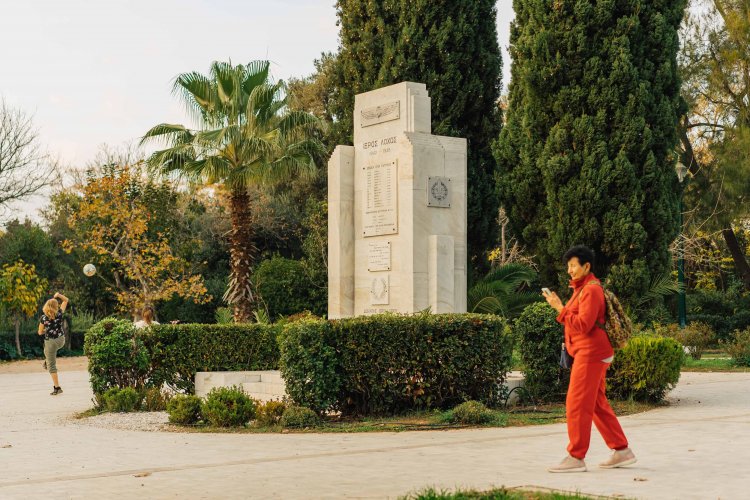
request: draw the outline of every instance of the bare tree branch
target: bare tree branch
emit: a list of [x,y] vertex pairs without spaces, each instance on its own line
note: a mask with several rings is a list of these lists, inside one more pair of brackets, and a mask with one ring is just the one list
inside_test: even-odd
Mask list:
[[6,210],[10,203],[23,200],[36,193],[41,189],[53,182],[57,173],[57,163],[39,144],[38,132],[33,126],[32,119],[22,111],[8,106],[4,99],[0,99],[0,211]]

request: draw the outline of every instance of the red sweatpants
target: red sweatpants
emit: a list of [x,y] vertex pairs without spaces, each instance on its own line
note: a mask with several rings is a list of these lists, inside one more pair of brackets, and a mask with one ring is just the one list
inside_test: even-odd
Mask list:
[[606,371],[610,364],[599,361],[593,362],[583,362],[576,360],[573,365],[566,401],[566,412],[568,433],[570,442],[567,449],[570,455],[579,459],[584,459],[589,448],[592,426],[592,420],[607,445],[610,449],[618,450],[628,448],[628,442],[620,425],[606,397]]

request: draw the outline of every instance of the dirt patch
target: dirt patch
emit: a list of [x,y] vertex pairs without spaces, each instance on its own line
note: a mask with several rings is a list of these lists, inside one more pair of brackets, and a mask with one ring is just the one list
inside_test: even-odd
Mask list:
[[[0,374],[12,374],[42,372],[45,371],[42,367],[43,359],[35,359],[29,360],[6,362],[0,362]],[[84,356],[78,356],[74,357],[57,357],[57,364],[59,372],[72,371],[86,371],[88,366],[88,359]]]

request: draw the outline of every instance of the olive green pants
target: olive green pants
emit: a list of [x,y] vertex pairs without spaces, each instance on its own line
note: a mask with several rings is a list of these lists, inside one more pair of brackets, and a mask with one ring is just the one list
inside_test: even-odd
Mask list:
[[55,339],[45,339],[44,344],[44,353],[48,371],[50,373],[57,373],[56,362],[57,352],[65,345],[65,336],[63,335]]

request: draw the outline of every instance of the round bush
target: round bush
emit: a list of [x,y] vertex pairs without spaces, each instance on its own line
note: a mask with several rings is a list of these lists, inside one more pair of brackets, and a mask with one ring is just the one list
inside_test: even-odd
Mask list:
[[320,420],[317,414],[312,410],[308,408],[299,406],[289,406],[284,412],[280,420],[281,425],[286,428],[300,428],[313,427],[319,424]]
[[684,328],[675,330],[674,338],[684,346],[688,354],[695,360],[700,360],[704,351],[708,348],[717,344],[718,338],[712,327],[706,323],[693,321]]
[[86,334],[84,344],[84,351],[89,361],[88,367],[93,393],[103,393],[108,389],[114,387],[118,388],[133,387],[139,388],[144,386],[150,374],[150,359],[146,348],[131,321],[108,318],[93,325]]
[[269,426],[278,424],[287,406],[283,401],[269,401],[258,406],[256,410],[256,423],[261,426]]
[[200,420],[201,414],[201,401],[199,397],[192,395],[186,395],[178,394],[170,399],[167,403],[167,411],[169,415],[169,422],[182,425],[191,425],[195,424]]
[[611,397],[618,399],[633,399],[639,401],[660,402],[666,395],[679,381],[681,367],[684,357],[683,347],[676,340],[669,338],[646,336],[632,337],[624,348],[616,352],[611,369],[611,375],[608,379],[608,392]]
[[485,405],[477,401],[467,401],[455,407],[452,412],[451,422],[472,425],[476,425],[491,422],[493,415]]
[[255,417],[255,404],[253,400],[248,397],[240,387],[235,386],[231,387],[223,387],[212,389],[208,394],[202,406],[202,415],[204,420],[212,426],[221,427],[231,427],[242,426]]
[[103,396],[105,409],[110,412],[131,412],[140,410],[141,403],[144,397],[141,392],[132,387],[127,387],[123,389],[113,388],[106,391]]
[[562,326],[556,320],[557,313],[546,303],[533,303],[526,307],[514,324],[513,332],[520,350],[523,366],[524,386],[536,401],[557,401],[564,400],[568,385],[570,374],[568,370],[562,370],[559,366],[560,351],[564,339]]

